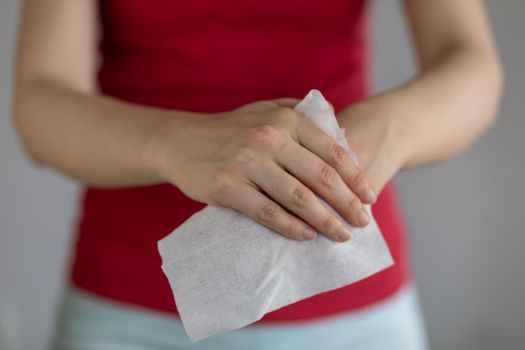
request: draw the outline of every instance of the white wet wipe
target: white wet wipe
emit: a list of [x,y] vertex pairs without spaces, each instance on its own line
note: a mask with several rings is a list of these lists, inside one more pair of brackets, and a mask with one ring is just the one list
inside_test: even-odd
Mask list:
[[[352,227],[353,235],[351,240],[342,243],[333,241],[318,233],[316,239],[309,241],[295,241],[286,238],[249,217],[233,209],[209,205],[193,215],[171,233],[157,243],[162,260],[162,268],[169,281],[183,325],[191,341],[195,342],[217,334],[241,328],[260,319],[267,313],[311,296],[355,283],[392,265],[393,260],[371,211],[370,205],[364,205],[372,220],[365,228]],[[344,130],[340,128],[331,108],[320,92],[314,89],[294,108],[323,130],[356,158],[347,143]],[[320,202],[330,209],[341,220],[347,222],[318,195]]]

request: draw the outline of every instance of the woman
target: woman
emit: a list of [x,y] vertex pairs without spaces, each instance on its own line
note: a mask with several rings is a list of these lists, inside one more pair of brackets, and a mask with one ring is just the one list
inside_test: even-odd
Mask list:
[[[107,0],[26,0],[23,7],[17,66],[14,114],[23,145],[35,163],[46,165],[85,184],[74,262],[55,337],[55,349],[426,349],[426,341],[408,265],[405,228],[392,178],[399,171],[442,161],[460,153],[494,122],[502,84],[501,69],[481,0],[404,0],[421,68],[418,75],[405,84],[377,96],[369,97],[367,19],[364,0],[303,1],[251,0],[239,1]],[[322,233],[337,244],[351,239],[349,229],[316,200],[312,193],[318,193],[352,225],[362,227],[369,222],[362,205],[374,203],[373,210],[395,260],[395,265],[358,283],[312,297],[270,313],[253,325],[190,345],[180,323],[169,287],[161,269],[155,243],[207,204],[234,208],[290,239],[309,240]],[[351,147],[357,152],[360,166],[323,133],[292,110],[310,88],[318,88],[333,105],[341,127],[345,127]]]

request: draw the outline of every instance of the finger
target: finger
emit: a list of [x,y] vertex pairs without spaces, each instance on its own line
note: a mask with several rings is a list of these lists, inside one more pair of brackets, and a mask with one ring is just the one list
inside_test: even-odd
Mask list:
[[235,187],[229,196],[224,196],[225,200],[221,201],[222,205],[235,209],[247,215],[262,224],[290,239],[299,240],[313,240],[316,236],[315,230],[303,221],[287,212],[279,205],[259,191],[254,185],[243,184]]
[[368,224],[369,218],[360,199],[352,191],[343,180],[336,170],[316,155],[296,142],[291,140],[287,146],[281,149],[279,153],[275,155],[275,160],[287,170],[295,177],[323,198],[330,206],[336,210],[351,224],[358,227],[363,227]]
[[312,122],[305,119],[299,122],[299,125],[296,130],[298,143],[317,155],[336,170],[344,181],[363,203],[371,204],[375,202],[377,197],[372,188],[368,183],[366,176],[362,170],[352,159],[351,155],[340,145]]
[[349,239],[351,235],[351,231],[350,227],[342,222],[337,216],[318,200],[313,192],[307,187],[294,177],[288,173],[274,162],[270,162],[265,168],[264,172],[258,170],[253,172],[253,174],[247,174],[252,181],[266,192],[271,198],[284,207],[288,209],[313,227],[319,232],[332,239],[338,241],[345,241]]

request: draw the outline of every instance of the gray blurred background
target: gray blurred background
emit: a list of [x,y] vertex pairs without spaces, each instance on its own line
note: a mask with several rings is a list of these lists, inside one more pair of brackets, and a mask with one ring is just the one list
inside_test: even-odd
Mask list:
[[[525,0],[488,0],[487,4],[498,44],[506,69],[506,87],[499,122],[465,154],[445,164],[403,173],[397,176],[411,232],[413,264],[433,349],[525,349],[525,236],[522,231],[525,226],[525,152],[525,119],[523,115],[525,98]],[[75,219],[77,185],[52,172],[32,166],[24,156],[14,134],[10,120],[10,87],[14,40],[16,35],[18,2],[14,0],[0,0],[0,350],[31,350],[45,349],[50,336],[53,319],[69,256],[70,228]],[[414,71],[414,61],[402,14],[397,1],[375,0],[372,7],[375,58],[374,81],[377,92],[392,87],[408,78]]]

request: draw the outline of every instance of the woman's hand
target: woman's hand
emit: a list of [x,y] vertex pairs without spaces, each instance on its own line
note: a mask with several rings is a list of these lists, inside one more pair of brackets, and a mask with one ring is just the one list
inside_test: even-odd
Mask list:
[[[334,240],[345,241],[351,237],[350,228],[342,222],[315,197],[314,192],[319,195],[353,226],[365,227],[369,219],[362,203],[373,203],[375,198],[362,171],[352,161],[346,151],[314,124],[291,109],[298,101],[294,99],[279,99],[271,101],[254,102],[230,112],[199,118],[188,118],[183,124],[162,125],[153,142],[158,155],[159,173],[164,179],[178,186],[186,195],[200,202],[236,209],[289,238],[299,240],[314,239],[316,230]],[[182,152],[173,152],[178,147],[188,147]]]
[[389,106],[391,99],[380,95],[360,102],[341,111],[337,116],[340,126],[345,128],[345,132],[350,148],[356,153],[360,167],[364,170],[370,184],[376,193],[380,193],[383,188],[388,182],[402,167],[405,155],[402,149],[397,130],[396,120],[393,114],[394,109]]

